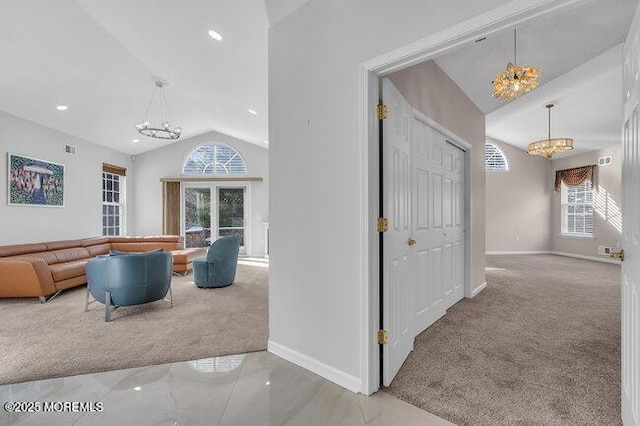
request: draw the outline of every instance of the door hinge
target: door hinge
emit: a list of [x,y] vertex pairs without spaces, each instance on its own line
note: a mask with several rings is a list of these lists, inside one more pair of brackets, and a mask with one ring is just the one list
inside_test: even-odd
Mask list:
[[388,332],[385,330],[378,330],[378,335],[377,333],[378,340],[378,344],[387,344],[388,342]]
[[377,228],[378,232],[387,232],[388,230],[388,219],[383,217],[379,217],[378,220],[377,224]]
[[379,120],[383,120],[387,118],[388,118],[388,108],[386,105],[382,104],[377,106],[377,117]]

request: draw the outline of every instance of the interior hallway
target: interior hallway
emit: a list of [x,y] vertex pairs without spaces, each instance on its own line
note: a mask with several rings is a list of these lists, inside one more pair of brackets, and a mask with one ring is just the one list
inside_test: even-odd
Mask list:
[[460,425],[534,424],[550,425],[620,424],[620,266],[551,255],[528,256],[487,256],[487,288],[474,299],[460,301],[441,319],[416,338],[415,348],[387,391],[408,402]]

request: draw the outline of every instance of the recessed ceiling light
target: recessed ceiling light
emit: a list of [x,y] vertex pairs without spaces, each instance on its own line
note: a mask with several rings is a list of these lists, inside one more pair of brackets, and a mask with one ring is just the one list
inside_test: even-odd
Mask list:
[[56,106],[56,109],[60,111],[64,111],[68,109],[68,106],[64,105],[60,105]]
[[217,41],[222,41],[223,38],[221,34],[218,32],[214,30],[209,30],[208,33],[210,37]]
[[135,387],[134,388],[135,391],[140,391],[141,389],[141,387],[139,386],[137,386]]
[[248,109],[248,112],[253,115],[257,115],[258,114],[255,110],[251,109]]
[[139,141],[139,139],[132,139],[132,143],[138,143]]
[[269,140],[264,140],[265,145],[266,144],[269,144]]

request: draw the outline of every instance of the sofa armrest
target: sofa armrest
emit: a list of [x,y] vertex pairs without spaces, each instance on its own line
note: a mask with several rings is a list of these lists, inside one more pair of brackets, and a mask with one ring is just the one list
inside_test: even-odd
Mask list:
[[29,259],[14,258],[10,259],[0,259],[0,297],[36,297],[47,296],[56,292],[52,276],[48,264],[42,260],[36,259]]

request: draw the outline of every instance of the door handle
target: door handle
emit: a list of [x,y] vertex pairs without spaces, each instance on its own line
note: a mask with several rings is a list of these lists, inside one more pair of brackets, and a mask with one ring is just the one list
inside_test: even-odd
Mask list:
[[611,257],[621,259],[619,260],[624,261],[625,256],[624,249],[619,250],[621,251],[616,252],[612,252],[610,255]]
[[411,246],[416,244],[417,242],[414,238],[410,237],[408,240],[408,245]]

